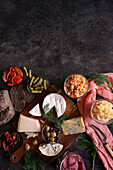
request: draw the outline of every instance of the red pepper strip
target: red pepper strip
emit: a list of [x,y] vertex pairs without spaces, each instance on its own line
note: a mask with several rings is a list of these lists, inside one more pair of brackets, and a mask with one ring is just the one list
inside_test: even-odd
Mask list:
[[20,84],[20,83],[22,80],[23,79],[19,76],[15,76],[13,79],[13,82],[17,83],[15,84]]
[[7,74],[7,82],[10,74],[10,70]]
[[4,83],[5,82],[7,82],[8,78],[7,80],[7,75],[8,71],[6,71],[3,76]]
[[21,69],[17,68],[19,67],[14,67],[16,72],[18,76],[23,77],[23,73],[22,73]]
[[9,86],[13,86],[13,83],[8,83]]
[[12,74],[11,72],[8,78],[8,82],[12,82],[12,78],[17,75],[16,74],[14,71]]
[[12,67],[10,67],[10,72],[15,72],[15,69]]
[[[17,85],[18,84],[14,81],[14,77],[12,77],[11,82],[13,85]],[[15,75],[15,77],[16,77],[16,76]]]

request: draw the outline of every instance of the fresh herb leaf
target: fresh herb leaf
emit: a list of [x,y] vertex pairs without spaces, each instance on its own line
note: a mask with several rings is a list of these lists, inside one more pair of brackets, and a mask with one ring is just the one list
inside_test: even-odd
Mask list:
[[96,146],[92,140],[88,135],[87,138],[85,138],[81,136],[79,136],[76,140],[76,142],[79,142],[80,147],[84,148],[85,150],[86,148],[86,152],[90,152],[91,156],[93,157],[92,170],[94,170],[94,165],[97,151],[97,147]]
[[25,154],[24,161],[25,159],[24,167],[23,165],[24,170],[45,170],[46,163],[45,165],[45,163],[36,152],[32,151],[27,151]]
[[110,124],[108,125],[113,128],[113,123],[112,123]]
[[97,85],[105,84],[105,82],[106,82],[109,88],[113,91],[113,88],[111,83],[108,78],[108,76],[100,73],[94,73],[92,74],[87,76],[87,77],[92,79],[96,79],[95,82]]
[[51,122],[57,124],[57,127],[60,127],[63,122],[67,117],[68,114],[71,110],[71,114],[70,112],[71,115],[73,111],[78,103],[77,103],[71,107],[64,115],[58,118],[52,115],[53,113],[53,109],[54,109],[53,107],[50,111],[49,108],[49,104],[48,104],[44,107],[42,115]]

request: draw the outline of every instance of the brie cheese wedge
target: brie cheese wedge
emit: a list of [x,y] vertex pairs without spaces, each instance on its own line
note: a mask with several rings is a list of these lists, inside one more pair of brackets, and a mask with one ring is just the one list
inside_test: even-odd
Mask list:
[[33,109],[29,111],[30,114],[34,116],[42,116],[39,104],[39,102]]
[[44,99],[42,107],[43,107],[43,110],[45,106],[48,105],[48,109],[47,109],[46,113],[50,110],[55,106],[55,108],[57,113],[57,117],[58,117],[62,116],[66,108],[66,102],[64,98],[64,97],[59,94],[55,93],[50,93],[52,94],[47,95]]
[[63,148],[63,145],[58,143],[47,143],[49,144],[44,143],[39,145],[39,149],[42,154],[46,156],[54,156],[60,153]]

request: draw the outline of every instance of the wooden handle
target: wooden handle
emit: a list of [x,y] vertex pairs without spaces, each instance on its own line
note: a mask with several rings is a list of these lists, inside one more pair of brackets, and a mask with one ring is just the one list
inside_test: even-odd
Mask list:
[[113,158],[113,152],[107,143],[105,146],[108,151]]

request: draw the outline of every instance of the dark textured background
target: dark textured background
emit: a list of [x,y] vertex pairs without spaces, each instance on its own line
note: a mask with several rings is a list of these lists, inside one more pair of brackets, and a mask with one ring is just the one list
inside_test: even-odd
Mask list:
[[[113,0],[41,0],[0,0],[0,73],[6,67],[10,65],[15,65],[19,67],[25,66],[29,69],[32,69],[32,72],[41,76],[49,80],[51,84],[57,84],[61,89],[64,80],[69,74],[76,73],[80,73],[86,75],[95,72],[113,72]],[[6,157],[5,153],[0,153],[0,170],[18,170],[23,169],[22,167],[25,159],[21,159],[17,164],[11,164]],[[77,144],[73,143],[69,149],[79,152],[85,161],[86,167],[89,170],[91,170],[91,157],[84,150],[79,148]],[[100,159],[96,157],[95,170],[103,170],[104,168]],[[11,122],[8,123],[0,128],[1,132],[5,128],[10,126]],[[3,90],[5,87],[0,77],[0,86]],[[54,165],[51,168],[48,164],[46,170],[53,169]]]

